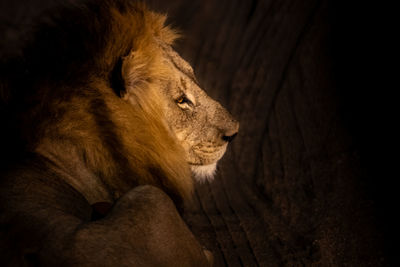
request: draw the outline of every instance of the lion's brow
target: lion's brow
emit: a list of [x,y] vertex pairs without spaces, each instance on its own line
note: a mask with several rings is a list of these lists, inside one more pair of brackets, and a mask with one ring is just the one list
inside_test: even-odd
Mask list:
[[[189,78],[198,86],[199,86],[198,82],[193,72],[188,68],[182,68],[182,65],[185,65],[183,64],[179,64],[179,62],[177,62],[176,58],[179,58],[180,62],[184,60],[180,58],[179,57],[178,53],[176,56],[171,55],[168,50],[173,50],[169,48],[162,47],[166,56],[172,63],[175,67]],[[186,64],[188,64],[187,62]]]

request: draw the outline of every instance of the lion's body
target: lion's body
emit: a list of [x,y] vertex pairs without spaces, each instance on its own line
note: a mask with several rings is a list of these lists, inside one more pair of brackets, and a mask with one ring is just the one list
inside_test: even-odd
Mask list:
[[[60,258],[65,265],[95,265],[99,263],[109,266],[173,264],[204,264],[204,254],[164,193],[148,187],[136,187],[142,185],[151,185],[162,189],[177,203],[189,197],[193,186],[190,170],[199,176],[210,176],[225,151],[228,142],[237,133],[238,125],[218,103],[210,99],[198,86],[191,69],[170,47],[177,34],[164,25],[165,17],[149,11],[141,5],[123,1],[104,1],[98,6],[94,1],[87,4],[63,9],[40,24],[30,44],[25,48],[21,68],[9,70],[9,80],[1,85],[3,101],[13,114],[13,123],[28,154],[2,174],[0,191],[1,235],[0,254],[8,255],[9,263],[52,265]],[[115,203],[109,215],[103,219],[95,222],[90,221],[91,205],[100,202]],[[148,253],[140,252],[147,241],[159,244],[147,247]],[[96,255],[96,249],[106,249],[104,258]]]

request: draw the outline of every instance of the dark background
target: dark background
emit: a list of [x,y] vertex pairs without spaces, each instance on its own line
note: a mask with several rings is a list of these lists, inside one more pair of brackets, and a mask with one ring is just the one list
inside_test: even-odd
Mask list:
[[[186,209],[185,219],[201,242],[215,253],[216,266],[389,266],[393,250],[396,210],[394,197],[396,193],[395,180],[398,175],[393,170],[396,163],[394,133],[391,126],[398,122],[394,118],[394,86],[389,83],[391,75],[387,67],[390,60],[390,8],[382,4],[353,1],[306,0],[302,1],[278,0],[210,0],[174,1],[147,0],[152,9],[169,13],[169,22],[178,27],[185,36],[175,46],[183,57],[191,63],[200,82],[209,95],[221,102],[241,123],[239,134],[220,164],[215,181],[197,185],[194,203]],[[8,1],[0,0],[0,52],[2,57],[15,53],[34,17],[42,10],[62,1]]]

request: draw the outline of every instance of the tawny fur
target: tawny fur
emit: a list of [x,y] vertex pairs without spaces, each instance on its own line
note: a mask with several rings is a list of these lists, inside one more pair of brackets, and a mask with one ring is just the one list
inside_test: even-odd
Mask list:
[[[17,123],[28,151],[36,153],[58,164],[68,183],[84,195],[89,202],[102,201],[114,201],[134,186],[145,184],[157,185],[175,199],[188,199],[193,188],[190,170],[198,180],[211,179],[215,172],[217,162],[223,155],[229,142],[238,131],[238,124],[220,104],[209,97],[199,86],[192,69],[171,47],[178,34],[165,24],[166,17],[150,11],[142,4],[121,0],[106,0],[99,5],[94,1],[53,12],[41,23],[23,53],[22,67],[19,71],[11,71],[11,91],[3,90],[3,101],[16,105]],[[190,98],[189,102],[178,104],[177,99],[184,97]]]
[[[44,23],[36,34],[35,40],[40,42],[32,44],[25,57],[29,59],[30,68],[29,79],[33,85],[26,89],[26,95],[38,98],[40,105],[29,106],[29,116],[24,117],[26,128],[22,131],[29,134],[25,138],[30,146],[30,150],[41,152],[49,148],[52,154],[62,154],[66,151],[74,150],[74,154],[82,161],[86,163],[89,170],[96,173],[112,194],[112,198],[117,198],[135,185],[142,184],[151,184],[161,187],[171,194],[185,199],[190,195],[192,188],[192,181],[189,168],[182,149],[166,126],[161,109],[163,98],[153,87],[160,85],[154,81],[166,79],[166,72],[160,63],[162,57],[158,41],[171,45],[177,36],[176,32],[164,24],[167,17],[147,10],[143,4],[125,3],[123,9],[112,1],[107,1],[93,11],[83,6],[73,10],[76,21],[62,21],[62,17],[71,10],[67,10],[58,15],[53,15],[53,21]],[[126,86],[134,89],[136,100],[135,106],[122,100],[111,88],[110,79],[111,74],[119,59],[123,59],[122,74]],[[76,47],[62,46],[60,42],[77,44]],[[50,32],[50,36],[41,39],[46,32]],[[63,65],[65,59],[69,63]]]

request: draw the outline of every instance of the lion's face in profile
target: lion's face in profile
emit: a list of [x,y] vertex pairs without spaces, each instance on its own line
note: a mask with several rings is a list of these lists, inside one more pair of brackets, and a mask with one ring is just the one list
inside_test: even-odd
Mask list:
[[[217,162],[221,159],[225,152],[228,144],[237,134],[239,127],[239,123],[219,103],[208,96],[200,87],[195,77],[192,67],[174,51],[170,45],[156,41],[161,51],[161,60],[158,67],[161,71],[165,72],[163,78],[152,82],[158,82],[157,94],[162,96],[162,100],[163,106],[160,107],[165,117],[167,126],[172,132],[184,149],[186,153],[186,158],[191,168],[192,172],[197,180],[212,179],[216,170]],[[134,65],[135,56],[129,57],[125,60],[131,60],[130,65]],[[130,95],[128,91],[124,98],[128,100]],[[138,53],[133,51],[132,55]]]
[[163,89],[168,99],[168,104],[166,110],[166,116],[168,123],[174,132],[187,153],[187,159],[196,178],[212,177],[216,168],[217,161],[222,157],[226,150],[229,141],[233,139],[237,133],[239,125],[225,109],[220,104],[209,97],[199,86],[195,78],[194,73],[190,65],[186,62],[175,52],[170,48],[166,48],[164,51],[166,55],[166,63],[169,67],[171,71],[171,79]]

